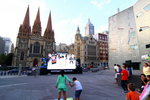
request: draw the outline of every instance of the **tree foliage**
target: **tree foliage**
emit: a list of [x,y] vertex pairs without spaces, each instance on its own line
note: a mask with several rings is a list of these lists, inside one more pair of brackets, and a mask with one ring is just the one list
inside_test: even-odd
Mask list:
[[11,66],[13,58],[13,53],[9,53],[8,55],[2,54],[0,54],[0,65],[5,66]]

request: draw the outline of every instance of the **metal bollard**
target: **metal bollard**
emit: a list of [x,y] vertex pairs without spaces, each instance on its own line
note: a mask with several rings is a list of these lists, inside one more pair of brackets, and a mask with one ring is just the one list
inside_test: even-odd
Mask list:
[[4,71],[4,76],[6,76],[6,71]]
[[2,77],[4,75],[4,71],[2,71]]
[[1,77],[2,75],[2,70],[0,73]]

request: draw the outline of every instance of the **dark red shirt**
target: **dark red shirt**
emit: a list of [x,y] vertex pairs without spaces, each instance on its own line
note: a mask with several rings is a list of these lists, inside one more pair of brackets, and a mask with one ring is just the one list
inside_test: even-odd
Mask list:
[[121,71],[122,76],[121,80],[128,80],[128,71],[124,69]]

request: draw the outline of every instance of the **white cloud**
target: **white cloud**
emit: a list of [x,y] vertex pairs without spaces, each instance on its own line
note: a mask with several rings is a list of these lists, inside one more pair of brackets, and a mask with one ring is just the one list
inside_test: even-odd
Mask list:
[[110,3],[111,3],[112,0],[103,0],[100,2],[97,0],[91,0],[91,2],[90,3],[100,9],[104,7],[106,5]]
[[78,25],[79,27],[83,26],[83,16],[81,13],[80,16],[75,18],[70,19],[72,18],[70,18],[62,20],[55,25],[54,26],[55,33],[55,37],[58,37],[54,39],[56,39],[56,42],[61,43],[59,42],[64,43],[65,43],[69,44],[74,42],[74,38],[76,31]]

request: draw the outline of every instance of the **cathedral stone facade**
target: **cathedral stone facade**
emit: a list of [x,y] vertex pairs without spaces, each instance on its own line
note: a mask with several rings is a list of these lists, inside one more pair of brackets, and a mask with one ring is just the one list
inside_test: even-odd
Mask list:
[[47,26],[44,32],[44,34],[42,37],[42,30],[40,18],[40,10],[38,9],[37,15],[33,26],[31,31],[30,20],[29,12],[29,8],[28,6],[26,13],[23,23],[23,24],[20,25],[18,34],[16,42],[16,46],[13,61],[13,66],[20,66],[18,65],[25,67],[40,66],[41,64],[41,58],[49,57],[48,56],[48,54],[51,53],[55,52],[55,47],[56,49],[55,43],[54,32],[52,28],[51,13],[49,14],[48,23],[47,21]]

